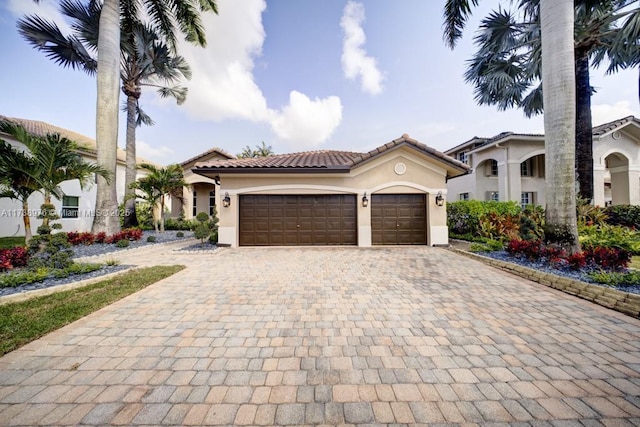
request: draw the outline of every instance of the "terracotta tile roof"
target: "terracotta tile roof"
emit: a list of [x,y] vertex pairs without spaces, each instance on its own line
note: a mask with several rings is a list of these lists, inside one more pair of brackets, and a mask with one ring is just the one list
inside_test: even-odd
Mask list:
[[213,147],[213,148],[197,155],[185,161],[180,163],[183,166],[189,163],[190,163],[207,156],[211,154],[216,154],[216,153],[228,159],[232,159],[237,157],[233,155],[222,149],[217,147]]
[[386,152],[404,145],[408,145],[429,156],[444,162],[461,172],[468,172],[468,166],[446,155],[411,138],[406,134],[401,137],[371,151],[367,153],[360,153],[345,151],[324,150],[274,155],[256,158],[221,160],[197,163],[194,167],[194,172],[234,171],[239,172],[256,172],[265,170],[294,172],[303,170],[321,172],[348,172],[352,168],[373,159]]
[[[94,156],[96,155],[96,141],[88,137],[70,130],[66,129],[41,121],[9,117],[0,115],[0,120],[4,120],[19,124],[24,127],[27,132],[38,137],[44,137],[48,134],[53,134],[58,133],[63,137],[76,142],[83,151]],[[117,161],[124,162],[126,158],[126,152],[119,147],[117,150]],[[148,163],[157,164],[140,158],[138,158],[138,163]]]

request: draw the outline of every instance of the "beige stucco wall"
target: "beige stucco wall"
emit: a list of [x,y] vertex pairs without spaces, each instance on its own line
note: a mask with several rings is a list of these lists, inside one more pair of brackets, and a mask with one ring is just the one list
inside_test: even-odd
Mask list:
[[[607,203],[620,204],[640,204],[640,135],[637,129],[628,126],[619,131],[608,134],[600,138],[594,138],[593,152],[594,166],[594,205],[603,206]],[[605,180],[611,183],[611,189],[605,189]],[[609,168],[606,167],[608,158]]]
[[446,225],[446,211],[444,207],[436,207],[434,200],[436,194],[441,191],[446,197],[445,178],[447,172],[441,163],[407,148],[401,148],[359,166],[349,173],[278,174],[228,174],[220,173],[221,183],[219,195],[230,194],[231,206],[227,208],[219,207],[219,242],[237,246],[239,238],[238,218],[239,196],[245,194],[356,194],[358,202],[358,246],[371,246],[371,230],[370,205],[366,208],[362,206],[361,199],[365,192],[371,200],[371,194],[380,193],[404,193],[427,194],[427,233],[429,245],[442,245],[448,243],[448,231]]

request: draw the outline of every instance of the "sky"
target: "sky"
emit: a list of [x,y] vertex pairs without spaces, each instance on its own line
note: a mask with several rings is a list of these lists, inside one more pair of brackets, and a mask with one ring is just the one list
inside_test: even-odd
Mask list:
[[[462,39],[453,51],[442,40],[442,1],[406,0],[218,0],[219,15],[203,15],[208,44],[204,49],[181,43],[179,49],[191,67],[192,79],[181,83],[189,89],[186,102],[179,106],[173,100],[162,99],[149,88],[144,89],[139,105],[154,119],[156,125],[137,128],[137,155],[160,164],[179,163],[216,146],[232,154],[265,142],[276,154],[324,149],[366,152],[406,134],[442,152],[476,136],[490,137],[501,132],[543,133],[542,115],[528,120],[520,110],[498,111],[496,107],[476,105],[472,86],[464,81],[466,62],[474,53],[473,38],[481,18],[500,5],[509,8],[510,1],[486,0],[475,10]],[[0,115],[39,120],[95,138],[96,77],[59,66],[24,41],[16,30],[16,20],[26,14],[36,14],[59,23],[64,32],[68,26],[57,12],[57,0],[0,0],[0,49],[6,59],[0,69]],[[604,68],[591,71],[591,84],[597,89],[591,101],[594,125],[631,115],[640,116],[637,69],[606,76]],[[120,114],[119,146],[125,147],[125,113]]]

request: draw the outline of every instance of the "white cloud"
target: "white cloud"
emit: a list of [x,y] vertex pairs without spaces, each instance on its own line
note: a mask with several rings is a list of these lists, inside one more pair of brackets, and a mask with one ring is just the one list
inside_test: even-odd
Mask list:
[[59,0],[42,0],[38,3],[32,0],[8,0],[7,5],[7,9],[18,18],[22,18],[26,15],[36,15],[45,20],[55,22],[63,33],[67,34],[70,33],[70,29],[64,17],[59,10]]
[[174,150],[166,146],[154,147],[141,140],[136,140],[136,155],[142,159],[154,161],[165,165],[167,159],[172,158],[175,154]]
[[344,9],[340,24],[344,34],[343,43],[342,64],[345,75],[348,79],[352,79],[361,78],[361,87],[364,92],[374,95],[381,93],[383,89],[383,76],[377,66],[377,62],[375,58],[368,56],[366,52],[363,48],[366,38],[362,25],[365,18],[364,7],[361,3],[349,1]]
[[612,105],[606,104],[592,105],[591,111],[593,124],[598,125],[613,121],[627,116],[637,114],[631,109],[631,105],[629,101],[620,101]]
[[[209,45],[204,49],[185,44],[180,46],[180,51],[190,65],[193,73],[192,80],[186,84],[189,88],[189,94],[184,105],[189,115],[200,120],[221,121],[227,119],[240,119],[269,124],[278,137],[300,145],[320,143],[333,133],[341,121],[341,104],[339,98],[332,96],[311,101],[307,96],[293,90],[290,95],[290,104],[279,111],[270,109],[263,93],[253,77],[254,59],[260,55],[266,35],[262,23],[262,14],[266,7],[265,0],[245,0],[241,2],[230,0],[218,0],[219,15],[205,14],[203,20]],[[305,130],[314,134],[304,134]]]
[[271,122],[274,132],[282,139],[304,146],[316,146],[330,137],[330,136],[340,123],[342,118],[342,107],[340,99],[334,95],[324,99],[310,100],[306,95],[293,90],[290,94],[289,104],[280,112],[275,112]]

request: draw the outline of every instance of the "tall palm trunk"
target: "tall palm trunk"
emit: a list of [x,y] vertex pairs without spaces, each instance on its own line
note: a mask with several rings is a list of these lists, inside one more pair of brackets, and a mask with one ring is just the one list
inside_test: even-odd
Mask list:
[[31,224],[29,213],[29,208],[27,200],[26,199],[22,201],[22,213],[23,221],[25,229],[25,241],[27,244],[32,237]]
[[126,141],[126,161],[125,184],[125,201],[124,228],[137,227],[138,223],[135,207],[136,205],[135,194],[135,190],[129,187],[136,181],[136,126],[137,102],[138,98],[135,94],[130,92],[125,89],[127,96],[127,118]]
[[546,173],[546,215],[545,238],[551,242],[561,244],[573,252],[580,250],[577,235],[577,226],[575,192],[575,126],[576,110],[574,46],[574,4],[572,0],[540,0],[542,55],[542,71],[545,137],[546,153],[545,157]]
[[109,234],[116,233],[120,228],[117,212],[116,169],[117,136],[118,132],[118,112],[120,65],[120,0],[105,0],[100,17],[98,47],[97,86],[96,134],[97,152],[97,164],[109,172],[113,178],[110,183],[99,175],[97,179],[97,189],[95,217],[92,229],[93,233],[102,232]]
[[160,201],[160,231],[162,234],[165,230],[165,223],[164,225],[165,220],[164,215],[165,203],[165,199],[164,195],[162,195]]
[[576,168],[578,183],[578,193],[588,202],[592,202],[594,191],[593,168],[593,143],[591,105],[591,93],[588,51],[576,50],[575,70],[576,88]]

